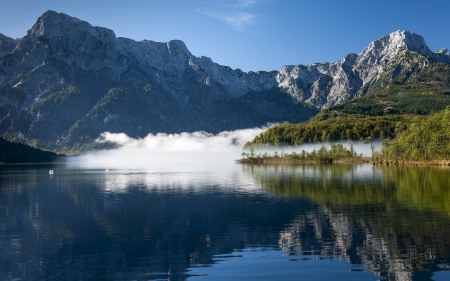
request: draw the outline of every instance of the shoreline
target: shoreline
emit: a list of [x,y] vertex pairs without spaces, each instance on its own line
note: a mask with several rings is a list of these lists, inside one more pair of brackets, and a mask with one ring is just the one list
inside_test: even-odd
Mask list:
[[450,160],[412,160],[408,161],[404,160],[373,160],[372,157],[363,157],[351,158],[318,160],[305,160],[288,158],[276,157],[271,157],[269,158],[248,158],[235,160],[236,165],[237,164],[264,165],[285,165],[308,164],[370,164],[374,165],[395,166],[419,166],[428,167],[426,166],[437,167],[450,168]]

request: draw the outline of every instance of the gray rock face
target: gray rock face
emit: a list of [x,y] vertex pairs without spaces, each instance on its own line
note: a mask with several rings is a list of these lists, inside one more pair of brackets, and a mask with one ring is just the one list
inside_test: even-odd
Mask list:
[[264,72],[247,72],[214,63],[210,58],[193,56],[183,42],[178,40],[162,43],[145,40],[140,42],[124,38],[117,38],[112,30],[93,26],[88,23],[64,14],[48,11],[42,15],[23,38],[15,40],[0,34],[0,135],[7,139],[31,143],[42,148],[69,148],[89,143],[104,131],[124,132],[132,136],[143,136],[149,133],[204,130],[210,132],[258,126],[271,122],[299,122],[307,119],[321,109],[347,102],[389,82],[413,64],[425,69],[431,61],[450,62],[449,50],[430,51],[422,37],[407,31],[397,31],[373,42],[359,54],[350,54],[338,62],[282,67],[280,71]]
[[[116,43],[117,49],[122,55],[133,58],[140,67],[155,77],[165,90],[175,95],[179,92],[179,87],[175,85],[190,75],[194,75],[199,82],[207,86],[211,86],[213,82],[220,84],[228,94],[233,97],[237,97],[242,96],[251,91],[266,91],[276,87],[277,84],[275,80],[276,72],[251,72],[247,73],[216,64],[209,57],[196,57],[191,54],[183,42],[178,40],[173,40],[167,43],[160,43],[146,40],[139,42],[123,38],[119,38]],[[159,76],[161,72],[167,76],[163,79]]]

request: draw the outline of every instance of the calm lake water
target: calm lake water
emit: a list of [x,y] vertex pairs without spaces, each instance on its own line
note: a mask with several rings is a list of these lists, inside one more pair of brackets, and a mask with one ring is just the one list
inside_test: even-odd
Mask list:
[[[226,169],[203,169],[196,171],[167,171],[83,169],[64,165],[48,166],[44,165],[0,166],[0,280],[283,280],[450,280],[450,169],[375,167],[367,165],[246,166],[238,164]],[[54,175],[49,175],[49,169],[54,169]]]

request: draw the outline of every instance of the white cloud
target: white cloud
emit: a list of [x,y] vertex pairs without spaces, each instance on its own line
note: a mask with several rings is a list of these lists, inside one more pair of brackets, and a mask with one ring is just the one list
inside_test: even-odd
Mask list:
[[106,132],[102,134],[99,140],[101,142],[108,142],[117,144],[120,148],[111,150],[93,152],[83,156],[68,159],[74,164],[87,168],[96,168],[109,169],[113,168],[132,169],[149,169],[157,171],[198,170],[209,170],[212,168],[222,169],[225,167],[234,165],[234,160],[240,159],[243,145],[268,128],[263,128],[246,129],[231,131],[225,131],[218,134],[211,134],[204,132],[200,132],[173,134],[169,134],[159,133],[155,135],[151,134],[141,139],[135,139],[130,137],[123,133],[117,134]]
[[248,13],[236,13],[224,17],[224,21],[226,22],[238,30],[242,30],[246,27],[250,25],[255,22],[255,15]]

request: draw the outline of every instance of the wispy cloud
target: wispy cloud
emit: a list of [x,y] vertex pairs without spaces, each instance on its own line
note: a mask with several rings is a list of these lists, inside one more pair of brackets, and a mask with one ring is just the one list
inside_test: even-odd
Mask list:
[[256,14],[252,9],[253,8],[262,2],[267,0],[235,0],[225,2],[221,1],[217,1],[213,2],[214,6],[210,7],[206,7],[198,8],[197,11],[199,13],[221,21],[229,25],[238,31],[243,31],[250,26],[254,24],[259,20]]
[[222,13],[217,11],[213,11],[205,9],[198,9],[197,11],[202,14],[219,20],[231,26],[238,31],[243,31],[250,25],[256,23],[256,17],[254,14],[246,12],[240,12]]

